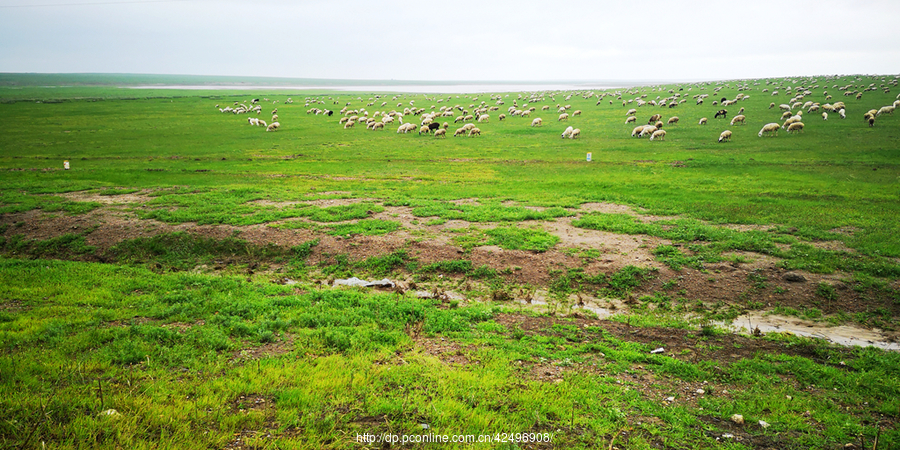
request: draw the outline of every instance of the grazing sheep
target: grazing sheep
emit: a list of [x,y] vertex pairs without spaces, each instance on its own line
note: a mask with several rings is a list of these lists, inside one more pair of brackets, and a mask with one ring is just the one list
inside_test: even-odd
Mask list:
[[787,128],[788,133],[790,133],[799,132],[803,130],[804,126],[805,125],[801,122],[794,122],[796,123],[791,123]]
[[568,121],[569,117],[570,116],[566,113],[559,114],[558,121]]
[[636,137],[640,135],[640,134],[647,125],[642,125],[634,128],[631,135],[632,137]]
[[385,123],[376,121],[372,124],[371,128],[373,131],[378,130],[383,130],[384,128],[384,124]]
[[769,109],[773,109],[771,108],[775,107],[775,103],[773,101],[771,104],[770,102]]
[[561,138],[569,138],[573,132],[574,130],[575,129],[571,126],[568,126],[561,135]]
[[454,133],[455,134],[452,136],[456,137],[465,134],[468,130],[464,128],[458,128]]
[[842,108],[838,110],[838,112],[841,117],[841,119],[846,119],[846,115],[845,110],[846,109]]
[[700,118],[699,125],[706,125],[708,120],[706,117]]
[[868,122],[870,127],[874,127],[875,119],[874,117],[873,117],[868,120]]
[[276,114],[272,116],[272,122],[277,121],[277,120],[279,116]]
[[348,120],[344,125],[344,129],[346,129],[353,128],[356,123],[356,121],[352,120]]
[[538,127],[542,126],[542,119],[540,118],[536,118],[532,121],[531,126],[534,127]]
[[489,122],[490,118],[490,116],[486,114],[482,114],[484,115],[480,115],[477,120],[479,122]]
[[720,118],[718,117],[721,116],[726,119],[727,119],[727,111],[726,109],[722,109],[718,111],[717,111],[714,117],[714,119]]
[[648,124],[652,124],[655,122],[659,121],[661,118],[661,114],[653,114],[648,121]]
[[667,120],[667,125],[670,125],[677,124],[679,120],[679,117],[675,116],[672,117]]
[[801,121],[795,116],[793,116],[784,122],[781,127],[785,129],[787,129],[791,124],[796,123]]
[[661,140],[659,141],[665,140],[666,132],[665,130],[658,130],[654,132],[653,132],[649,140],[652,141],[657,140]]
[[398,127],[397,134],[401,133],[406,134],[410,131],[415,130],[416,126],[414,123],[404,123],[406,124],[402,124]]
[[625,123],[627,124],[629,123],[636,122],[636,116],[628,116]]
[[506,115],[504,114],[499,114],[498,119],[498,121],[503,121],[506,117]]
[[737,123],[745,124],[745,116],[743,115],[737,115],[735,116],[734,116],[730,123],[732,127],[733,126]]
[[720,143],[728,141],[730,141],[732,134],[733,133],[729,130],[724,130],[720,135],[718,139],[719,144]]
[[436,130],[434,133],[434,137],[438,137],[439,136],[443,138],[447,137],[446,136],[446,129],[441,128],[441,129]]
[[785,120],[793,116],[793,115],[790,111],[785,111],[781,117],[781,120]]
[[469,130],[468,137],[473,137],[481,134],[481,130],[478,128],[476,127]]
[[576,128],[575,128],[569,136],[570,139],[576,139],[580,137],[581,131],[580,129]]
[[430,132],[431,130],[428,125],[422,125],[419,130],[418,133],[420,135],[424,133],[425,134],[431,133]]
[[636,114],[637,110],[635,109],[631,109],[625,114],[628,116]]
[[579,116],[583,113],[582,112],[581,110],[575,110],[572,114],[573,118],[575,116]]
[[274,131],[276,130],[280,127],[280,123],[278,122],[273,122],[266,127],[266,131]]
[[791,111],[791,106],[792,105],[782,104],[778,107],[782,110],[787,111]]
[[893,106],[885,106],[881,108],[876,112],[875,116],[879,116],[882,114],[893,114],[895,107]]
[[823,121],[824,120],[828,121],[827,120],[828,116],[827,112],[822,112]]
[[639,136],[639,137],[643,138],[646,134],[648,136],[658,130],[658,128],[654,126],[650,125],[644,127]]
[[761,137],[765,134],[771,134],[777,136],[777,130],[781,128],[781,125],[774,123],[769,123],[762,128],[758,134],[759,137]]

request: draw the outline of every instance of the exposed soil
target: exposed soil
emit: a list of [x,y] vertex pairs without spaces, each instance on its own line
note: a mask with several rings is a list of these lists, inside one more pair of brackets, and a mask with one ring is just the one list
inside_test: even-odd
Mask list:
[[[655,259],[651,251],[661,244],[673,244],[665,239],[641,235],[625,235],[574,227],[571,222],[584,212],[597,212],[629,214],[644,220],[657,220],[661,217],[643,215],[627,206],[592,202],[572,211],[577,216],[545,221],[525,221],[520,226],[539,227],[560,238],[560,243],[548,252],[505,250],[495,246],[480,246],[467,252],[452,243],[450,230],[471,227],[490,228],[499,224],[451,220],[438,225],[427,225],[429,218],[415,217],[409,207],[388,207],[370,218],[399,221],[402,229],[385,235],[344,237],[327,235],[311,229],[282,229],[263,224],[239,227],[227,225],[168,224],[153,220],[141,220],[132,212],[150,199],[146,192],[116,195],[76,193],[63,195],[71,200],[100,202],[104,205],[84,215],[67,215],[36,210],[0,216],[0,226],[5,225],[4,236],[22,235],[29,239],[43,240],[68,234],[85,235],[86,244],[97,247],[93,253],[74,258],[108,262],[107,251],[121,241],[181,231],[216,239],[237,237],[256,245],[296,246],[314,239],[320,240],[307,261],[314,265],[344,253],[353,261],[403,250],[423,264],[447,260],[468,259],[477,267],[485,265],[499,272],[508,284],[540,289],[552,281],[553,272],[570,268],[582,268],[586,274],[611,273],[629,265],[655,269],[657,276],[636,289],[626,301],[659,292],[688,301],[699,301],[707,305],[735,305],[740,308],[769,308],[780,306],[798,309],[816,308],[826,315],[841,312],[846,314],[867,313],[880,308],[894,317],[900,316],[900,304],[859,291],[842,281],[851,278],[845,274],[789,273],[778,267],[776,259],[765,255],[744,252],[739,254],[747,263],[724,262],[705,265],[702,271],[690,268],[675,271]],[[326,199],[307,202],[319,206],[345,205],[373,199]],[[826,300],[816,292],[820,282],[833,286],[834,299]],[[477,199],[462,199],[455,203],[474,204]],[[582,250],[592,250],[591,257],[578,256]],[[285,206],[296,203],[270,203],[266,205]],[[827,247],[839,247],[832,243],[819,243]]]

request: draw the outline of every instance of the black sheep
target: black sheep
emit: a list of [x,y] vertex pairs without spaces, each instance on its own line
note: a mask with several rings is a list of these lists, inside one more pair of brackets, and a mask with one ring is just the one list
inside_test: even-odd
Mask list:
[[721,110],[720,110],[715,114],[714,119],[717,118],[719,118],[720,114],[723,118],[727,119],[727,110],[723,109]]

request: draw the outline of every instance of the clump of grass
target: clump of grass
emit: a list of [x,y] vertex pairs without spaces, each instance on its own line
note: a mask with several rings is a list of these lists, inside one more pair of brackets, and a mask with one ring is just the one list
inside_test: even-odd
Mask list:
[[218,259],[225,259],[236,262],[257,262],[261,260],[270,260],[283,258],[290,255],[291,250],[270,243],[264,246],[254,245],[246,241],[232,237],[221,239],[210,238],[183,232],[175,232],[144,238],[138,238],[121,242],[108,250],[106,256],[113,260],[129,264],[151,263],[176,270],[188,270],[200,264],[208,264]]
[[695,256],[687,256],[677,247],[669,245],[661,245],[652,250],[652,254],[656,255],[658,260],[664,263],[674,270],[678,271],[687,266],[699,270],[703,269],[703,262],[701,257]]
[[19,234],[7,238],[0,236],[0,252],[9,256],[33,258],[76,258],[86,255],[93,254],[96,250],[96,246],[87,245],[84,234],[76,234],[69,233],[50,238],[45,240],[29,239]]
[[653,276],[654,268],[641,268],[634,266],[628,266],[610,274],[601,273],[592,276],[586,274],[582,268],[569,268],[564,271],[554,270],[549,271],[552,278],[548,288],[551,294],[561,297],[580,292],[593,292],[602,297],[624,297],[634,289]]
[[327,226],[327,234],[336,236],[359,235],[378,235],[387,234],[400,229],[400,223],[395,221],[382,220],[378,219],[367,219],[352,223]]
[[479,246],[490,245],[495,245],[507,250],[524,250],[538,252],[545,252],[554,246],[560,241],[559,237],[537,228],[499,227],[485,230],[474,228],[455,230],[459,234],[451,238],[453,242],[466,250]]

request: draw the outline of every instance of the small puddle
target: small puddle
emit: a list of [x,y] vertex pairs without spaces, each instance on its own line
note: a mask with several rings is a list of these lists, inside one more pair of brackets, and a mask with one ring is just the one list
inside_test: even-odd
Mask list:
[[600,320],[622,312],[617,309],[611,309],[595,306],[599,299],[593,297],[583,298],[583,304],[579,305],[574,297],[569,299],[569,305],[554,305],[548,302],[546,296],[546,291],[536,291],[531,300],[517,300],[517,303],[525,305],[531,305],[543,307],[546,311],[555,308],[558,310],[569,312],[584,311],[589,311],[595,313]]
[[885,350],[900,351],[900,342],[891,342],[889,336],[876,329],[871,330],[848,325],[830,326],[793,317],[774,315],[767,315],[761,311],[747,314],[737,317],[731,324],[719,323],[725,328],[733,332],[750,334],[757,326],[762,333],[776,332],[788,332],[800,336],[823,339],[829,342],[844,346],[876,347]]

